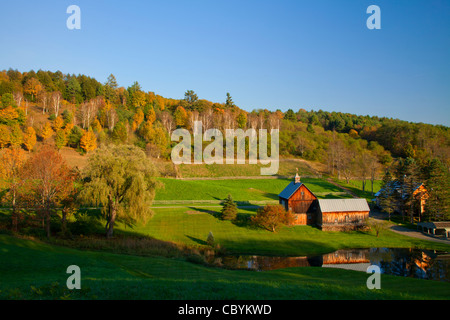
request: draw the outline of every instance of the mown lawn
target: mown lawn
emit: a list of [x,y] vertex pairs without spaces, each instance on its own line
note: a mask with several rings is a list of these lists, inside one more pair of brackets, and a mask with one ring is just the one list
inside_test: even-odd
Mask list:
[[263,255],[277,255],[300,256],[331,252],[338,249],[349,248],[394,247],[413,247],[445,250],[450,251],[450,246],[408,237],[386,230],[377,238],[373,232],[325,232],[311,226],[282,227],[276,234],[259,228],[252,227],[248,222],[249,217],[255,213],[256,209],[246,208],[239,209],[238,222],[223,221],[218,218],[221,207],[194,206],[184,207],[154,209],[155,215],[146,225],[137,226],[133,231],[163,240],[192,245],[205,245],[208,234],[211,230],[215,238],[215,241],[231,253]]
[[[147,299],[279,299],[287,300],[300,299],[450,299],[450,284],[446,283],[385,275],[381,275],[381,290],[369,290],[366,286],[367,274],[362,272],[312,267],[292,268],[266,272],[236,271],[207,267],[179,260],[156,257],[142,257],[84,251],[49,245],[30,240],[19,239],[5,235],[0,235],[0,299],[128,299],[132,300]],[[78,265],[81,270],[81,290],[69,291],[66,287],[67,274],[66,270],[69,265]]]

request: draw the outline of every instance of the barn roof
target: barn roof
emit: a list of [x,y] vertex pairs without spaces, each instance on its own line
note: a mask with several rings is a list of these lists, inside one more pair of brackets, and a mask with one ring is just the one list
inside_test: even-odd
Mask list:
[[300,181],[300,183],[295,183],[293,180],[279,195],[280,198],[288,199],[303,185]]
[[318,199],[319,207],[322,213],[327,212],[360,212],[371,211],[365,199]]

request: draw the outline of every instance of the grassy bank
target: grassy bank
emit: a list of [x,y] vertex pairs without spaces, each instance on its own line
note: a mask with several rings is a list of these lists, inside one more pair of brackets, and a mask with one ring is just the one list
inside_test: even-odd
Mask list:
[[[141,257],[95,252],[83,251],[53,246],[34,241],[20,239],[0,234],[0,299],[188,299],[387,299],[449,299],[449,284],[445,283],[384,275],[381,276],[382,290],[368,290],[366,286],[367,274],[354,271],[309,267],[286,269],[266,272],[236,271],[211,268],[179,260],[156,257]],[[67,267],[74,264],[81,268],[81,290],[68,291],[66,287]]]

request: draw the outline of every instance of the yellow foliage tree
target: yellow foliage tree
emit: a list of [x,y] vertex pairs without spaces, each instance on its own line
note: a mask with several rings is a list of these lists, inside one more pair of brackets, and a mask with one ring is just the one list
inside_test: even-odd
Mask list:
[[139,131],[139,133],[142,138],[148,142],[152,141],[155,131],[153,128],[152,124],[150,121],[146,121],[141,127]]
[[7,106],[6,108],[0,110],[0,122],[8,124],[13,122],[17,120],[19,118],[19,114],[15,108],[11,106]]
[[35,130],[31,127],[28,127],[25,132],[24,136],[23,137],[23,142],[25,146],[25,148],[29,151],[31,151],[36,143],[36,134]]
[[83,150],[87,152],[95,150],[97,147],[97,139],[93,131],[90,129],[89,131],[85,131],[80,141],[80,146]]
[[64,125],[64,120],[60,117],[59,116],[55,118],[53,122],[53,128],[55,132],[60,130]]
[[187,119],[187,113],[186,111],[182,106],[178,106],[174,114],[175,120],[177,127],[181,127],[186,125]]
[[92,129],[96,132],[100,132],[102,131],[102,127],[99,120],[97,119],[99,118],[95,118],[95,119],[91,125]]
[[50,123],[51,122],[47,122],[44,126],[42,130],[41,137],[44,139],[42,140],[46,140],[54,134],[54,130],[53,132],[52,127]]
[[10,133],[9,128],[5,125],[0,125],[0,148],[3,148],[7,146],[10,142]]
[[72,123],[67,123],[64,128],[63,130],[65,131],[66,136],[69,136],[71,132],[72,128],[73,130],[74,124]]
[[143,122],[144,118],[144,114],[141,109],[138,109],[134,116],[133,117],[132,130],[135,131],[139,128],[140,124]]

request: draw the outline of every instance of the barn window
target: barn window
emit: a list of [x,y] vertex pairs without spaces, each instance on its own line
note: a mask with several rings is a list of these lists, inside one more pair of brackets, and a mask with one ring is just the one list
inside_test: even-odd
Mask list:
[[339,223],[338,222],[338,219],[335,219],[335,224]]

